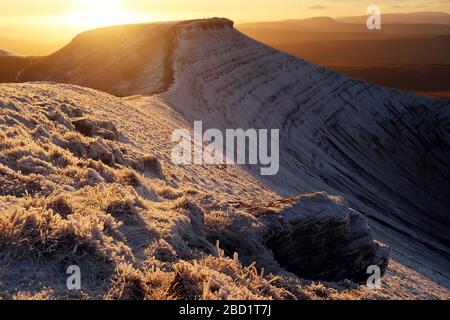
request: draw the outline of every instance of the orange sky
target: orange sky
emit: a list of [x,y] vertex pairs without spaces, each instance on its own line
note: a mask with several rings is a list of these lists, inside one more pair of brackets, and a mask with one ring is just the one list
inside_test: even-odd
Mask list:
[[227,17],[237,22],[264,21],[303,18],[314,16],[330,16],[365,15],[368,4],[378,4],[384,12],[441,11],[450,12],[450,0],[416,0],[412,1],[396,0],[321,0],[228,0],[224,1],[210,0],[38,0],[0,0],[0,38],[32,38],[36,40],[43,38],[58,40],[66,40],[81,31],[101,26],[138,22],[174,20],[209,17],[216,16]]

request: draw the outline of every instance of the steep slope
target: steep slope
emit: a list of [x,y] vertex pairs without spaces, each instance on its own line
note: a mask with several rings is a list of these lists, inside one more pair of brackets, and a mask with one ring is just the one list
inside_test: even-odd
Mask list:
[[[372,85],[325,69],[270,48],[244,36],[233,28],[230,20],[213,19],[158,25],[171,46],[162,56],[144,55],[136,59],[136,65],[153,65],[164,60],[164,69],[145,76],[140,73],[134,74],[140,79],[129,86],[128,64],[121,61],[129,56],[125,53],[135,47],[134,33],[125,38],[119,28],[97,30],[88,37],[95,39],[105,31],[111,39],[116,33],[130,45],[121,50],[111,49],[105,57],[102,50],[94,50],[86,61],[97,75],[91,79],[87,71],[79,72],[78,67],[84,68],[85,62],[64,69],[65,52],[73,52],[67,48],[24,72],[24,79],[31,74],[38,80],[66,81],[91,86],[91,81],[104,80],[107,70],[90,62],[105,60],[117,77],[102,83],[103,90],[121,95],[131,95],[165,91],[161,96],[133,100],[133,104],[151,108],[155,103],[155,99],[175,109],[190,124],[195,120],[203,120],[205,128],[279,128],[281,132],[281,169],[277,177],[261,178],[257,167],[245,168],[261,186],[273,193],[290,196],[310,192],[325,191],[330,194],[343,196],[350,206],[369,217],[377,238],[391,245],[396,263],[404,263],[448,288],[450,276],[448,270],[449,261],[450,225],[448,210],[450,195],[449,141],[450,101],[417,97],[404,92]],[[240,171],[232,178],[219,167],[213,171],[226,179],[235,180],[236,184],[220,184],[219,192],[231,193],[236,196],[249,193],[247,178],[240,181]],[[209,189],[218,184],[213,180],[196,179],[195,165],[186,175],[191,177],[191,183],[198,183]],[[78,46],[90,49],[93,42],[75,41]],[[143,30],[153,30],[154,24],[131,27]],[[280,232],[280,238],[291,243],[297,242]],[[259,191],[251,190],[255,199],[260,198]],[[118,92],[117,87],[121,82],[128,84]],[[84,74],[87,78],[80,83],[78,76]],[[275,245],[271,250],[278,252],[279,245]],[[279,260],[285,260],[283,251]]]
[[361,211],[385,228],[417,242],[442,256],[441,269],[448,271],[450,223],[448,208],[450,196],[450,155],[449,132],[450,100],[437,100],[418,97],[400,91],[376,86],[324,69],[270,48],[250,39],[233,29],[205,30],[199,28],[180,34],[174,60],[175,85],[164,95],[173,106],[190,120],[203,120],[207,128],[281,128],[281,172],[265,182],[276,190],[286,193],[322,190],[341,194]]
[[[435,33],[421,34],[422,26],[419,31],[414,25],[408,24],[402,25],[406,32],[404,34],[380,32],[369,32],[365,30],[349,32],[317,31],[305,32],[301,28],[289,30],[283,29],[283,23],[278,23],[272,30],[269,23],[266,27],[263,25],[237,26],[238,30],[250,37],[274,48],[328,68],[377,84],[405,90],[429,94],[444,94],[450,91],[450,81],[448,81],[447,70],[450,66],[450,35],[446,34],[439,34],[437,29]],[[285,24],[285,28],[291,27]]]
[[[144,102],[127,102],[105,94],[74,86],[39,84],[20,85],[0,85],[0,212],[0,298],[70,298],[157,299],[260,299],[317,298],[313,290],[316,284],[302,280],[280,267],[277,259],[289,269],[308,278],[349,279],[363,282],[366,265],[378,264],[384,269],[387,263],[385,250],[373,242],[370,229],[362,215],[351,209],[343,199],[320,193],[304,195],[296,199],[287,199],[265,208],[265,201],[279,199],[276,194],[260,186],[258,182],[237,166],[225,170],[203,166],[192,168],[179,167],[170,163],[170,130],[186,124],[159,99]],[[360,298],[377,297],[363,288],[357,288],[348,282],[326,283],[321,292],[329,298]],[[295,242],[296,250],[290,255],[300,259],[296,265],[282,263],[285,252],[273,255],[270,241],[283,241],[284,236]],[[67,290],[65,269],[74,263],[81,268],[83,279],[82,291],[74,293]],[[333,272],[327,265],[333,265],[340,273]],[[210,193],[212,184],[216,186],[216,192]],[[237,193],[228,195],[227,188]],[[321,226],[319,231],[314,228],[317,223]],[[305,268],[313,260],[317,263]],[[244,206],[233,206],[238,201]]]
[[136,25],[106,28],[78,35],[70,44],[45,59],[41,62],[22,72],[20,81],[47,80],[64,83],[72,83],[110,92],[116,95],[125,95],[131,91],[142,94],[156,92],[164,81],[165,58],[168,53],[172,37],[170,24],[156,24],[152,25]]
[[[118,96],[125,96],[133,94],[152,94],[164,91],[172,81],[171,66],[170,59],[177,32],[191,22],[176,22],[172,23],[159,23],[109,27],[86,32],[79,35],[68,45],[57,52],[21,72],[19,81],[50,81],[76,84],[108,92]],[[222,25],[233,22],[220,20],[211,20],[212,24]]]
[[[279,250],[276,241],[285,240],[297,249],[290,255],[289,267],[298,272],[306,261],[308,277],[313,277],[312,271],[331,265],[339,272],[334,277],[342,276],[351,261],[360,261],[363,250],[340,251],[343,261],[329,259],[337,256],[330,249],[344,240],[360,244],[367,243],[368,229],[364,219],[341,198],[318,193],[283,199],[239,167],[179,166],[171,164],[171,132],[177,128],[189,128],[189,124],[158,96],[123,100],[89,89],[59,84],[2,84],[0,88],[0,179],[1,183],[0,204],[0,298],[23,298],[193,299],[364,299],[389,298],[449,299],[449,290],[396,261],[392,262],[380,290],[372,291],[347,281],[317,283],[301,279],[281,268],[275,259],[282,263],[289,246]],[[78,264],[82,272],[82,291],[67,291],[67,265]],[[315,266],[309,263],[308,253],[325,259],[326,263]],[[316,221],[329,232],[310,233]],[[308,240],[323,246],[309,246],[307,251],[303,251]],[[269,238],[272,242],[273,252],[266,245]],[[374,254],[373,245],[364,249]],[[308,216],[311,223],[300,223]]]

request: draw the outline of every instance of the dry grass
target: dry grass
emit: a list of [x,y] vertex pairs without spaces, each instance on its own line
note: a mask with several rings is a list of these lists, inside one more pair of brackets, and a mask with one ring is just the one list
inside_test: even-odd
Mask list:
[[[164,177],[173,176],[157,156],[145,154],[128,139],[111,140],[96,136],[86,136],[77,131],[71,122],[72,118],[89,115],[78,96],[69,101],[61,97],[51,103],[38,103],[26,95],[12,103],[5,97],[0,99],[0,298],[13,299],[298,299],[328,299],[369,297],[368,293],[349,284],[318,284],[300,279],[280,268],[261,239],[262,227],[254,216],[230,205],[225,197],[219,199],[212,195],[192,189],[183,189]],[[79,265],[82,273],[82,290],[73,292],[66,289],[67,267],[73,264]],[[83,91],[83,98],[92,95],[91,91]]]

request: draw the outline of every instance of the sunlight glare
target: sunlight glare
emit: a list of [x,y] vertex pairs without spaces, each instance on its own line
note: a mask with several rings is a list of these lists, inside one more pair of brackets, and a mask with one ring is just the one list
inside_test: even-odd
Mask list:
[[70,28],[80,30],[85,29],[89,29],[106,26],[123,24],[139,22],[139,18],[137,15],[127,11],[123,6],[125,2],[122,0],[74,0],[64,19]]

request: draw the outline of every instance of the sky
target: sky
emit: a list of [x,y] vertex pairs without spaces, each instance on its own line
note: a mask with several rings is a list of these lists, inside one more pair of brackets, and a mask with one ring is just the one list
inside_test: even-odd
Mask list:
[[384,13],[398,12],[437,11],[450,12],[450,0],[301,0],[226,0],[222,1],[214,0],[38,0],[0,0],[0,37],[9,38],[36,38],[53,37],[60,40],[65,40],[82,31],[103,26],[118,24],[141,22],[177,20],[210,17],[217,16],[230,18],[236,22],[272,21],[290,19],[298,19],[316,16],[332,16],[330,17],[357,15],[365,15],[367,7],[371,4],[379,5]]

